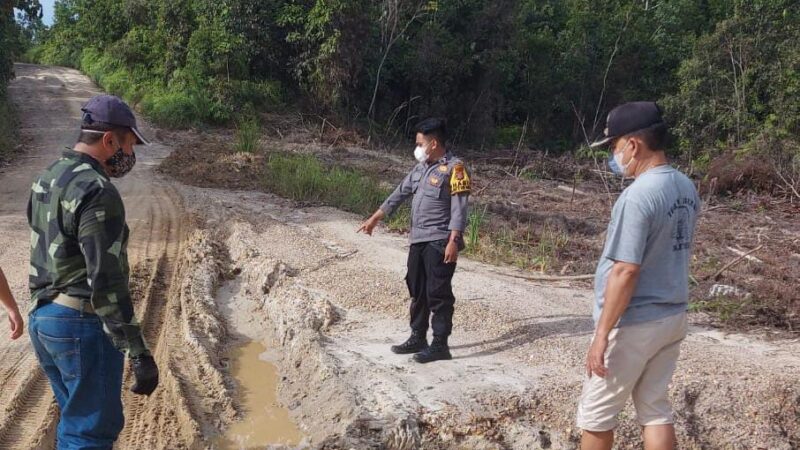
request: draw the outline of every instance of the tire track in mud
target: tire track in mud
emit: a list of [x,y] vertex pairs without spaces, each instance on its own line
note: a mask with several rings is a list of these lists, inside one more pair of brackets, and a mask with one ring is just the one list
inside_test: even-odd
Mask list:
[[[156,204],[148,208],[148,230],[134,230],[133,239],[144,238],[144,242],[136,242],[143,250],[132,255],[131,259],[135,261],[132,279],[133,284],[144,282],[144,289],[135,301],[137,305],[137,316],[143,325],[145,338],[157,356],[164,353],[157,351],[160,347],[168,287],[166,281],[171,280],[171,266],[178,252],[180,236],[180,223],[173,195],[150,192]],[[0,426],[0,449],[10,449],[53,448],[55,428],[57,421],[57,410],[47,379],[33,358],[28,358],[27,376],[18,386],[5,408],[8,413]],[[152,418],[148,411],[147,399],[133,395],[127,389],[123,394],[127,423],[117,448],[141,448],[141,438]],[[124,384],[126,388],[133,382],[131,373],[126,371]],[[169,371],[162,370],[162,378],[169,378]],[[166,366],[167,359],[160,358],[159,364]],[[167,407],[164,401],[159,407]]]
[[[135,188],[132,194],[148,196],[154,202],[146,208],[145,226],[132,226],[132,237],[135,248],[130,255],[133,265],[131,286],[138,317],[143,327],[145,338],[159,363],[162,380],[157,394],[149,398],[134,395],[127,390],[133,382],[131,371],[125,371],[123,398],[125,407],[126,425],[115,448],[141,449],[143,436],[156,437],[161,432],[152,428],[166,425],[160,419],[170,416],[175,407],[185,403],[172,395],[164,394],[170,384],[174,384],[174,376],[168,356],[164,325],[169,296],[169,287],[174,273],[172,268],[180,249],[181,229],[179,202],[175,193],[163,185],[157,184],[151,187]],[[48,381],[33,357],[29,357],[27,366],[16,371],[26,372],[25,378],[17,383],[17,389],[5,405],[6,415],[0,425],[0,449],[48,449],[54,447],[58,412]],[[160,440],[160,445],[147,446],[147,448],[184,448],[180,440],[169,443]],[[133,215],[141,214],[134,209]]]
[[26,376],[18,385],[10,400],[4,407],[7,415],[0,427],[0,449],[15,449],[52,448],[54,443],[54,434],[57,410],[52,392],[44,374],[34,361],[33,364],[28,364],[28,370]]
[[180,438],[176,415],[186,410],[180,392],[175,391],[176,378],[170,359],[170,333],[165,324],[170,309],[174,307],[173,295],[169,292],[172,285],[176,283],[174,269],[181,250],[182,232],[180,202],[176,193],[167,184],[148,182],[137,182],[130,196],[148,198],[146,218],[140,219],[146,226],[139,225],[132,230],[132,237],[145,239],[138,245],[140,254],[135,257],[139,261],[132,279],[132,289],[141,290],[135,299],[137,316],[143,328],[145,339],[159,366],[160,372],[160,385],[154,394],[149,397],[134,395],[128,390],[136,380],[130,370],[125,371],[123,398],[125,408],[126,424],[115,447],[121,449],[160,448],[186,448],[191,444]]

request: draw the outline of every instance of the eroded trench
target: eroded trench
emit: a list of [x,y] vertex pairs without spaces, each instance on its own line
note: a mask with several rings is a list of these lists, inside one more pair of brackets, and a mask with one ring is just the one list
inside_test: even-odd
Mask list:
[[[530,378],[515,363],[488,357],[423,369],[402,359],[387,355],[389,342],[404,337],[406,324],[376,304],[396,301],[403,294],[401,277],[370,266],[365,247],[337,237],[338,226],[351,227],[334,212],[325,210],[302,211],[278,202],[241,202],[235,207],[212,196],[202,215],[189,217],[195,228],[186,233],[178,261],[177,276],[171,287],[168,323],[172,324],[168,358],[171,379],[165,407],[174,409],[183,448],[213,449],[238,448],[387,449],[393,450],[474,448],[488,450],[574,447],[543,428],[532,412],[541,408],[526,391]],[[250,403],[244,394],[256,390],[275,392],[277,396]],[[247,350],[245,369],[255,380],[242,379],[236,357],[239,350]],[[151,448],[178,448],[166,437]],[[277,422],[251,420],[256,411]],[[266,374],[274,369],[273,381]],[[160,430],[173,430],[166,424]]]
[[350,382],[345,380],[335,359],[325,351],[325,332],[339,319],[340,313],[323,293],[305,285],[301,274],[315,267],[293,267],[273,255],[261,254],[263,243],[250,224],[237,223],[223,230],[195,230],[187,237],[181,259],[180,306],[176,308],[186,349],[170,364],[196,433],[186,447],[225,449],[254,448],[381,448],[404,449],[419,448],[420,434],[414,411],[397,410],[389,416],[374,413]]

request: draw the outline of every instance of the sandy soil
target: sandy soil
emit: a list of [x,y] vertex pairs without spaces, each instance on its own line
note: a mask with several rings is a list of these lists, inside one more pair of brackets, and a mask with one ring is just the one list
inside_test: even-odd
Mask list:
[[[163,143],[139,152],[141,164],[121,184],[132,226],[131,258],[136,309],[163,373],[163,384],[150,399],[124,394],[127,422],[117,449],[212,449],[212,439],[239,415],[226,357],[229,346],[244,339],[262,340],[272,349],[283,380],[278,395],[313,448],[469,449],[575,449],[574,412],[583,374],[581,366],[592,328],[590,316],[591,292],[584,286],[540,284],[515,279],[513,271],[462,259],[454,280],[457,299],[452,361],[420,366],[388,351],[388,346],[407,337],[407,294],[403,280],[407,245],[403,237],[380,232],[372,238],[354,233],[360,218],[329,208],[301,208],[285,200],[258,192],[189,187],[167,179],[152,170],[170,150]],[[727,334],[695,326],[685,344],[672,391],[681,448],[790,449],[800,446],[800,341],[765,340],[753,335]],[[19,64],[10,92],[20,107],[28,146],[24,156],[0,175],[0,264],[9,276],[16,296],[25,304],[28,243],[24,206],[32,177],[74,139],[80,104],[97,89],[75,70]],[[0,340],[0,449],[52,448],[57,410],[26,338],[16,341]],[[632,409],[622,416],[619,448],[641,448]],[[146,125],[151,135],[162,135]]]

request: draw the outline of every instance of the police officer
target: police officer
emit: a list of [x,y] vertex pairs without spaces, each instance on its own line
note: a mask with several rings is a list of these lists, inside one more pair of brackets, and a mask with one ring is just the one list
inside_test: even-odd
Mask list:
[[[444,119],[429,118],[417,125],[415,157],[418,163],[375,213],[358,230],[371,235],[374,228],[384,217],[389,216],[407,199],[412,196],[411,215],[410,247],[406,280],[411,298],[410,313],[411,336],[404,343],[390,347],[395,354],[414,354],[413,359],[420,363],[451,359],[447,340],[451,333],[455,299],[451,284],[459,251],[464,248],[462,235],[466,225],[470,180],[463,162],[445,148],[446,126]],[[433,330],[433,343],[428,347],[427,332],[430,324]]]
[[28,219],[31,230],[30,286],[32,301],[29,323],[29,334],[38,359],[49,379],[60,410],[57,438],[59,449],[87,448],[110,449],[120,433],[124,422],[121,395],[124,355],[128,356],[136,381],[132,389],[135,394],[151,395],[158,383],[158,371],[135,317],[129,289],[129,269],[126,250],[129,235],[122,198],[109,179],[125,176],[133,167],[136,160],[133,145],[147,143],[137,128],[134,115],[128,106],[116,96],[102,95],[93,98],[84,106],[81,130],[73,150],[67,151],[34,181],[28,205]]

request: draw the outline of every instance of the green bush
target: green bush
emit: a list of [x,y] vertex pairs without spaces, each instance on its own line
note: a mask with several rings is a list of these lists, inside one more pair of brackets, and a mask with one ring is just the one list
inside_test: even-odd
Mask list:
[[24,54],[19,57],[19,61],[22,62],[34,64],[39,63],[42,59],[44,48],[41,46],[35,46],[28,49]]
[[473,207],[468,216],[467,227],[464,236],[466,247],[466,251],[469,253],[475,254],[479,251],[480,237],[486,221],[487,207],[485,207],[481,210]]
[[172,81],[167,86],[152,77],[144,70],[131,70],[125,67],[123,63],[110,55],[93,48],[83,50],[80,62],[80,68],[101,87],[106,91],[124,98],[132,104],[140,106],[143,113],[149,118],[158,124],[170,127],[188,127],[203,123],[226,123],[232,116],[233,106],[208,86],[200,85],[200,79],[184,71],[176,71]]
[[119,62],[106,54],[100,53],[97,49],[87,48],[82,53],[80,64],[80,69],[92,79],[96,83],[106,91],[123,98],[130,99],[130,94],[135,91],[136,83],[129,72],[123,68]]
[[227,91],[227,96],[232,103],[238,105],[244,105],[249,104],[261,109],[270,109],[282,105],[284,95],[280,83],[276,81],[264,81],[232,80],[225,84]]
[[237,125],[235,137],[235,143],[234,147],[237,152],[252,153],[256,152],[258,149],[259,143],[261,136],[261,127],[256,118],[252,116],[248,116],[248,117],[241,119]]
[[48,38],[40,45],[36,53],[38,59],[35,61],[42,64],[79,68],[80,66],[83,48],[81,44],[76,31],[71,29],[54,28],[52,32],[48,34]]
[[199,109],[201,107],[196,98],[183,91],[166,92],[161,90],[158,90],[144,95],[141,104],[141,109],[146,116],[155,122],[168,127],[186,127],[194,125],[198,123],[202,114]]
[[377,181],[355,170],[346,168],[326,168],[319,159],[311,155],[285,155],[271,154],[267,162],[268,167],[265,183],[268,190],[284,197],[299,201],[324,204],[362,215],[372,214],[390,192],[380,187]]
[[17,141],[17,127],[16,112],[13,106],[5,95],[0,94],[0,161],[4,161],[8,159],[13,152]]
[[[494,132],[492,142],[497,146],[506,148],[515,147],[518,145],[523,132],[523,125],[508,125],[506,126],[497,127]],[[523,139],[523,146],[526,141]]]
[[406,232],[410,230],[411,220],[411,209],[409,203],[404,203],[396,210],[392,216],[387,219],[385,219],[387,228],[391,231],[398,232]]

